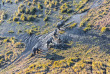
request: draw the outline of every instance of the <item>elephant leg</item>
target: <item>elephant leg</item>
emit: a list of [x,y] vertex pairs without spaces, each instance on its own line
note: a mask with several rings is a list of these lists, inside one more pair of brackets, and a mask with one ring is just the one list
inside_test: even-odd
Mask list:
[[34,51],[34,56],[36,53],[36,51]]
[[60,26],[58,29],[60,30]]
[[47,49],[49,45],[50,44],[47,44]]

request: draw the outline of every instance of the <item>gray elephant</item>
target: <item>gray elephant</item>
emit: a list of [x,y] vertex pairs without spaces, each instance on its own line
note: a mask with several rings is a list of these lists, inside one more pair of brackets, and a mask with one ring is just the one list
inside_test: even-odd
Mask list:
[[52,44],[53,38],[54,37],[51,37],[47,42],[47,49],[49,45],[51,42]]
[[57,34],[57,30],[56,28],[53,35],[56,36]]
[[60,31],[60,28],[64,25],[65,25],[64,21],[65,22],[64,20],[61,21],[57,23],[57,27]]
[[37,51],[37,54],[39,50],[38,46],[37,48],[33,47],[32,50],[32,55],[35,55],[36,53]]

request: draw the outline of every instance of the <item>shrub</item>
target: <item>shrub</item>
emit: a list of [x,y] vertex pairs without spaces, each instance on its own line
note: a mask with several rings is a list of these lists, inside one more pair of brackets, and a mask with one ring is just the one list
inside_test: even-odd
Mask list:
[[24,7],[23,3],[22,5],[21,3],[18,8],[20,8]]
[[10,1],[11,0],[6,0],[6,3],[9,3]]
[[23,21],[26,21],[26,16],[23,14],[22,14],[20,19]]
[[10,0],[10,4],[14,3]]
[[13,21],[19,21],[19,18],[17,17],[13,17]]
[[26,32],[30,35],[34,34],[33,33],[33,30],[31,28],[30,30],[28,29],[24,31]]
[[24,13],[25,12],[24,8],[20,8],[22,9],[18,9],[18,13]]
[[0,59],[4,58],[4,55],[0,55]]
[[22,32],[22,30],[18,30],[18,34]]
[[73,11],[72,8],[68,8],[70,9],[67,9],[67,13],[71,13]]
[[62,8],[61,13],[63,13],[67,12],[67,9],[63,9]]
[[101,30],[102,33],[106,31],[107,29],[107,27],[102,27]]
[[36,12],[36,7],[35,6],[31,6],[30,9],[30,14],[35,14]]
[[16,14],[15,12],[16,16],[21,16],[21,14],[16,12]]
[[29,15],[30,11],[27,7],[25,11],[27,15],[28,13]]
[[43,9],[43,7],[39,2],[38,5],[38,9]]
[[26,5],[31,6],[31,2],[27,2],[29,3]]
[[66,32],[64,31],[59,31],[60,34],[64,34]]
[[42,18],[43,16],[43,14],[39,14],[39,16],[37,17]]
[[1,19],[3,20],[7,18],[7,15],[4,11],[1,15]]
[[14,45],[14,47],[19,48],[23,48],[25,46],[24,43],[18,42],[17,41]]
[[87,28],[82,29],[86,32],[92,29],[90,28],[92,27],[85,27]]
[[69,28],[72,28],[76,26],[77,24],[78,23],[73,23],[75,24],[69,25]]
[[45,34],[49,32],[46,28],[41,34],[43,34],[41,35]]
[[60,8],[60,12],[63,13],[68,13],[72,12],[72,8],[70,8],[68,3],[64,3]]
[[5,39],[4,38],[3,43],[5,43],[9,41],[8,37],[7,39]]
[[47,15],[44,19],[44,21],[48,21],[48,17]]
[[15,0],[16,5],[20,0]]
[[25,8],[23,4],[20,4],[18,8],[18,13],[24,13],[25,12]]
[[33,0],[34,3],[38,1],[39,0]]
[[13,52],[12,51],[9,51],[4,54],[8,56],[11,54],[13,54]]
[[8,33],[15,33],[13,32],[15,31],[12,30],[8,31]]
[[37,31],[36,35],[40,35],[42,33],[38,32]]
[[34,21],[35,19],[36,18],[32,15],[29,15],[27,18],[28,21]]

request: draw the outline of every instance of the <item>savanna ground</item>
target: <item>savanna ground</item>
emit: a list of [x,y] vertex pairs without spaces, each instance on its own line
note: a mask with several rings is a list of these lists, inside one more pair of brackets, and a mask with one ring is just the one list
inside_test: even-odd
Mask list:
[[[72,0],[4,0],[0,2],[5,4],[1,6],[0,12],[1,16],[0,23],[1,23],[0,28],[0,36],[1,34],[0,43],[0,68],[1,74],[54,74],[88,74],[86,73],[93,74],[109,74],[110,72],[110,40],[110,26],[109,22],[110,0],[76,0],[78,1]],[[59,38],[60,36],[63,43],[56,48],[56,47],[48,49],[49,50],[44,51],[40,54],[35,55],[35,56],[30,58],[31,52],[32,47],[36,45],[41,43],[43,47],[44,45],[46,40],[50,37],[52,32],[56,29],[56,25],[59,20],[65,20],[66,24],[59,33]]]

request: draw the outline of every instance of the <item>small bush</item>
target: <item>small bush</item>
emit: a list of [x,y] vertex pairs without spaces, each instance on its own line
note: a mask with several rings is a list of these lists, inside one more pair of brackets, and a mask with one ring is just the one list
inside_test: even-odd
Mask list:
[[5,43],[9,41],[8,37],[7,39],[5,39],[4,38],[3,43]]
[[19,17],[13,17],[13,21],[19,21]]
[[29,3],[26,5],[31,6],[31,2],[27,2]]
[[13,32],[15,31],[12,30],[8,31],[8,33],[15,33]]
[[38,5],[38,9],[43,9],[43,7],[39,2]]
[[0,55],[0,59],[4,58],[4,55]]
[[43,14],[39,14],[38,17],[41,18],[43,17]]
[[20,0],[15,0],[16,5]]
[[32,15],[36,13],[36,7],[32,6],[30,8],[30,14],[32,14]]
[[30,10],[27,8],[26,7],[25,13],[28,14],[30,13]]
[[34,21],[36,17],[37,16],[29,15],[27,18],[28,21]]
[[1,18],[2,20],[7,19],[7,15],[4,11],[1,15]]
[[4,54],[8,56],[11,54],[13,54],[13,52],[12,51],[9,51]]
[[10,0],[6,0],[6,3],[10,3]]
[[22,14],[20,19],[23,21],[26,21],[27,18],[26,17],[24,14]]
[[87,27],[83,29],[85,33],[86,32],[88,31],[91,30],[91,27]]
[[14,47],[19,48],[23,48],[25,46],[24,43],[18,42],[17,41],[14,45]]
[[25,31],[30,35],[34,34],[33,33],[33,30],[31,28],[30,30],[28,29]]
[[75,24],[69,25],[69,28],[72,28],[76,26],[77,24],[78,23],[73,23]]
[[26,8],[25,7],[23,4],[20,4],[18,8],[18,13],[24,13]]
[[48,17],[47,15],[44,19],[44,21],[48,21]]
[[102,33],[106,31],[107,31],[107,27],[102,27],[101,30]]
[[64,31],[59,31],[60,34],[64,34],[66,32]]

